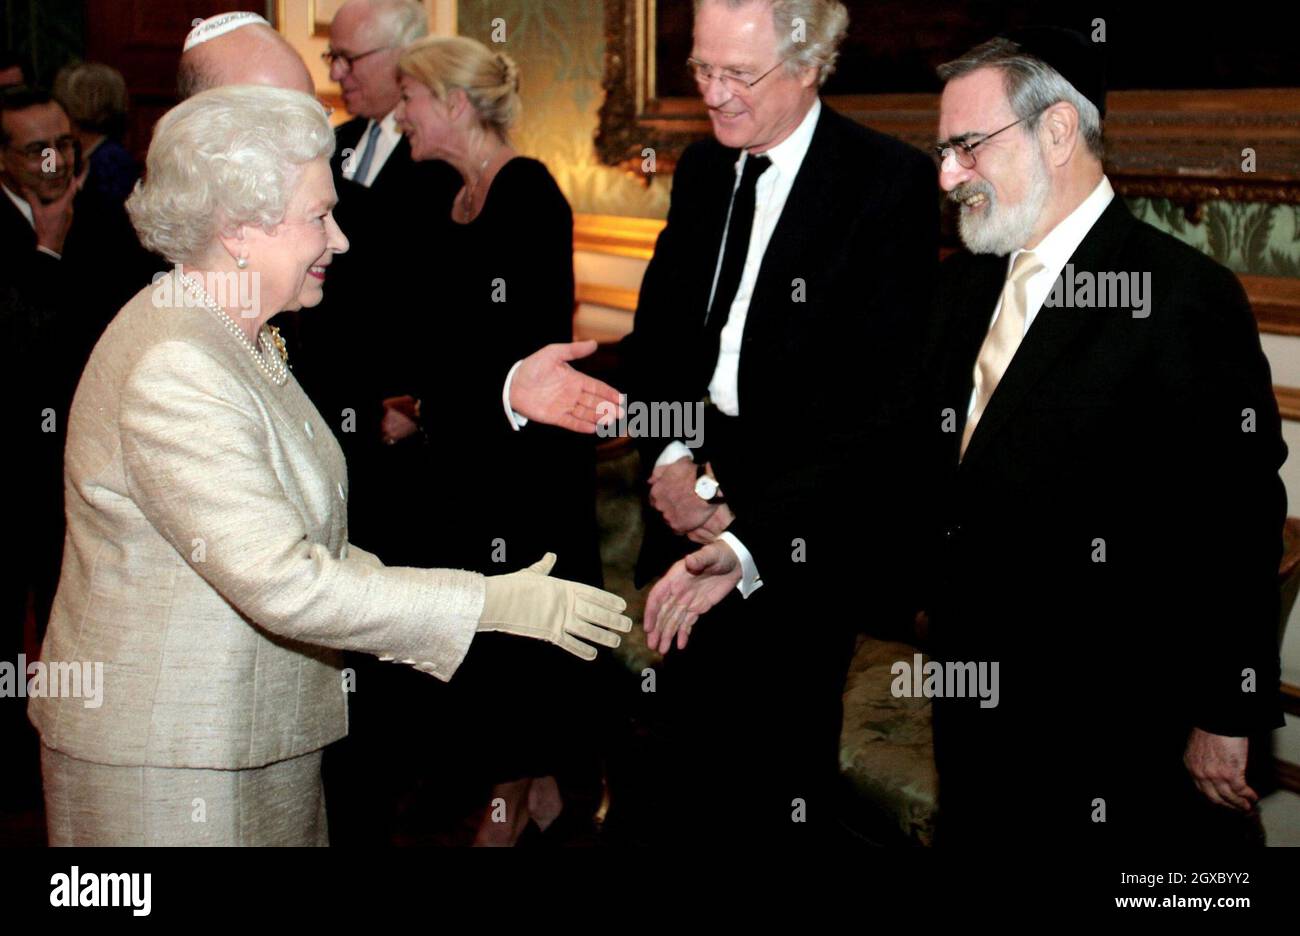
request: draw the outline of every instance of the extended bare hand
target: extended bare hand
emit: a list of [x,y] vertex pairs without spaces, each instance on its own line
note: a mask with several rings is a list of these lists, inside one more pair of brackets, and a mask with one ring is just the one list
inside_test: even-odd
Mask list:
[[598,424],[612,422],[623,413],[619,392],[607,384],[577,371],[567,362],[589,356],[597,349],[597,341],[587,341],[548,345],[524,359],[514,376],[510,391],[510,405],[512,409],[530,420],[588,434],[595,432]]
[[1197,787],[1212,803],[1250,813],[1258,801],[1258,794],[1246,783],[1246,769],[1249,738],[1215,735],[1194,727],[1191,733],[1184,757],[1184,762]]
[[738,557],[725,542],[715,542],[687,556],[675,563],[651,591],[647,601],[644,620],[648,647],[666,655],[676,637],[678,650],[685,649],[691,630],[698,619],[718,604],[739,583],[742,573]]

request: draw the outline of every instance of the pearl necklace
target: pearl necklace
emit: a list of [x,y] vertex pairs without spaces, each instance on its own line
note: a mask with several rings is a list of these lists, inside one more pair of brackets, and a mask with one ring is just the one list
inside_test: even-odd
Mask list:
[[284,385],[288,380],[287,349],[277,327],[264,325],[258,336],[258,347],[252,344],[244,332],[222,307],[211,297],[198,281],[185,274],[180,274],[179,278],[182,285],[204,304],[253,357],[272,384],[278,387]]

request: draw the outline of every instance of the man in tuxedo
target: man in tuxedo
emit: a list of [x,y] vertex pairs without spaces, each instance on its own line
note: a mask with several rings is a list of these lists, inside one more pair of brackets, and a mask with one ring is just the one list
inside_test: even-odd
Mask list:
[[[335,215],[355,246],[333,271],[325,302],[300,322],[305,364],[299,379],[341,439],[354,481],[351,523],[357,536],[366,535],[383,550],[387,561],[418,561],[419,543],[408,538],[426,536],[403,518],[402,501],[424,490],[418,479],[420,436],[402,445],[385,445],[383,420],[401,422],[404,413],[414,418],[414,399],[406,396],[412,370],[429,366],[428,348],[412,348],[400,340],[392,341],[383,361],[356,354],[354,317],[359,307],[389,310],[375,325],[391,336],[403,333],[402,314],[425,314],[428,280],[415,272],[442,254],[452,201],[462,182],[457,171],[443,161],[416,162],[393,116],[400,96],[396,66],[402,47],[427,34],[426,12],[417,0],[351,0],[339,9],[331,24],[330,45],[325,55],[352,119],[336,128],[337,145],[331,164],[340,201]],[[398,222],[413,213],[420,217],[418,225]]]
[[982,849],[1032,835],[1051,847],[1252,841],[1255,795],[1245,777],[1249,735],[1278,726],[1277,580],[1286,497],[1277,472],[1286,455],[1268,369],[1248,302],[1235,276],[1193,248],[1134,219],[1103,173],[1101,131],[1106,99],[1099,50],[1077,33],[1043,27],[990,41],[941,68],[940,185],[959,209],[964,250],[944,262],[925,372],[935,391],[924,417],[934,468],[937,582],[929,600],[933,653],[946,674],[966,673],[965,685],[946,677],[933,706],[941,795],[939,842]]
[[666,572],[647,600],[646,625],[651,645],[669,655],[657,690],[678,756],[663,780],[674,835],[731,841],[752,837],[821,838],[834,827],[842,690],[857,626],[883,626],[909,600],[904,587],[908,454],[901,443],[911,379],[937,257],[937,217],[932,166],[920,152],[836,114],[818,98],[848,24],[842,3],[696,2],[692,66],[715,138],[689,147],[677,166],[668,220],[643,280],[633,333],[626,341],[630,421],[642,405],[703,407],[703,444],[691,450],[687,433],[638,440],[649,474],[651,514],[641,561],[643,572]]

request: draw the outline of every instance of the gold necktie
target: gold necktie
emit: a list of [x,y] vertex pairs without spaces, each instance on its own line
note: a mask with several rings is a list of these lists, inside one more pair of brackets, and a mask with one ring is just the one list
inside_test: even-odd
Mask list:
[[1000,311],[981,348],[974,371],[975,405],[965,425],[960,452],[963,458],[976,426],[1021,342],[1025,331],[1026,309],[1026,281],[1043,267],[1032,252],[1024,251],[1015,260],[1003,291]]

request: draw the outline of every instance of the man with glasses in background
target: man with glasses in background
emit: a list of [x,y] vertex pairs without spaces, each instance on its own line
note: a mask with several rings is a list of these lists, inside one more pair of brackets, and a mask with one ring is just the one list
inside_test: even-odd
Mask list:
[[[401,504],[391,498],[406,491],[399,478],[415,468],[408,451],[390,452],[383,449],[382,419],[414,418],[414,399],[388,396],[411,382],[403,379],[403,368],[427,366],[421,358],[429,349],[402,348],[398,358],[385,361],[383,374],[368,373],[360,366],[353,339],[355,303],[379,309],[422,309],[431,292],[407,273],[441,257],[452,202],[463,180],[445,161],[415,161],[393,115],[400,97],[396,64],[403,47],[427,34],[427,15],[418,0],[347,0],[331,21],[329,47],[322,55],[332,80],[339,83],[349,120],[336,128],[336,149],[331,161],[339,202],[335,215],[354,247],[336,262],[324,302],[300,323],[304,365],[298,377],[343,444],[354,479],[351,523],[356,535],[368,534],[374,543],[402,548],[393,538],[415,533],[400,523]],[[387,479],[374,487],[366,482],[371,475]],[[401,327],[400,321],[383,321],[380,328]]]
[[1103,169],[1104,72],[1100,49],[1075,32],[1039,26],[989,41],[940,69],[939,182],[958,209],[963,250],[944,262],[924,371],[935,392],[923,415],[933,454],[937,586],[929,606],[931,651],[946,670],[997,667],[996,705],[971,693],[934,698],[935,743],[940,783],[939,843],[977,849],[1038,843],[1054,849],[1142,844],[1248,844],[1261,841],[1254,791],[1245,777],[1250,735],[1278,726],[1278,577],[1286,496],[1277,472],[1286,452],[1266,361],[1247,299],[1236,277],[1192,247],[1133,218]]
[[835,113],[819,99],[819,89],[833,70],[849,17],[842,3],[831,0],[696,0],[691,68],[710,119],[714,138],[688,148],[677,165],[668,220],[643,280],[633,332],[625,342],[629,404],[704,404],[703,446],[692,451],[684,438],[639,439],[652,512],[640,563],[642,576],[664,574],[649,597],[645,620],[651,645],[668,656],[656,693],[676,751],[662,778],[667,835],[723,842],[751,839],[823,840],[834,828],[842,691],[857,627],[888,627],[907,604],[909,473],[902,438],[914,365],[937,258],[937,216],[933,167],[922,153]]

